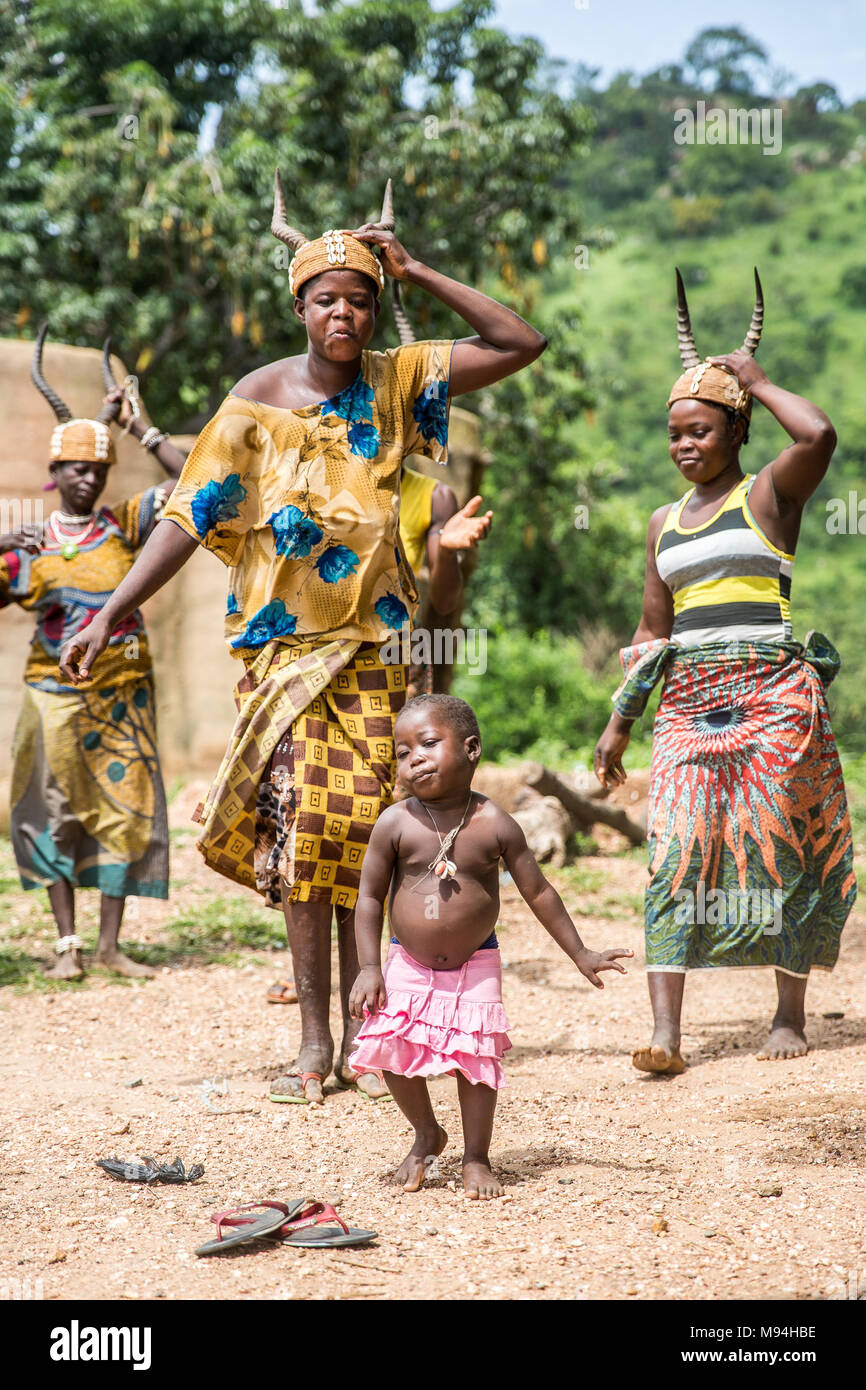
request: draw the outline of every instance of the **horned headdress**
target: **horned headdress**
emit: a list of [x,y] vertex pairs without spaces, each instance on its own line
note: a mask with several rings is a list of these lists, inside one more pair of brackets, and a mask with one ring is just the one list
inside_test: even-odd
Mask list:
[[[45,380],[42,370],[43,349],[48,327],[47,321],[40,327],[31,362],[31,379],[53,410],[58,422],[52,433],[50,447],[51,461],[60,463],[77,461],[114,463],[116,458],[108,423],[117,415],[118,405],[104,407],[96,419],[74,418],[70,409],[59,395]],[[117,386],[110,366],[110,340],[106,340],[103,350],[103,377],[107,392]]]
[[[296,295],[304,283],[318,274],[330,270],[355,270],[368,276],[377,285],[377,294],[384,286],[384,275],[378,258],[367,244],[340,230],[330,229],[312,241],[286,221],[285,199],[279,169],[275,170],[274,206],[270,232],[295,252],[288,271],[290,290]],[[394,222],[391,179],[386,186],[380,218],[373,226],[393,232]]]
[[[711,363],[709,357],[702,361],[697,350],[691,325],[684,284],[677,268],[677,335],[684,372],[676,381],[671,391],[668,406],[681,399],[696,399],[727,406],[739,411],[748,419],[751,415],[752,401],[751,393],[740,386],[735,376],[727,369]],[[743,344],[743,350],[754,356],[760,341],[763,326],[764,304],[762,288],[758,272],[755,267],[755,303],[748,332]]]

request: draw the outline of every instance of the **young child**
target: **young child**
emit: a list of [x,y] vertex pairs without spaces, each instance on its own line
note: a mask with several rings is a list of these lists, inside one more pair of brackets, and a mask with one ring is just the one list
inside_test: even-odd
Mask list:
[[[415,1141],[395,1177],[406,1192],[418,1191],[425,1177],[425,1164],[444,1150],[448,1137],[433,1114],[426,1077],[455,1073],[464,1135],[463,1178],[467,1197],[487,1199],[500,1196],[503,1189],[489,1167],[489,1153],[497,1091],[505,1082],[500,1058],[510,1046],[501,995],[501,962],[494,929],[499,909],[499,862],[502,858],[520,892],[546,930],[594,987],[604,988],[598,972],[610,970],[626,973],[616,958],[633,956],[629,949],[588,950],[583,944],[557,892],[543,876],[518,824],[492,801],[470,789],[482,748],[476,716],[466,701],[434,693],[409,700],[396,719],[395,740],[398,775],[410,796],[385,810],[373,830],[364,862],[356,911],[356,935],[361,969],[350,996],[350,1014],[364,1020],[350,1062],[356,1071],[382,1070],[392,1095],[415,1131]],[[389,920],[393,938],[383,973],[380,953],[384,903],[390,889]]]

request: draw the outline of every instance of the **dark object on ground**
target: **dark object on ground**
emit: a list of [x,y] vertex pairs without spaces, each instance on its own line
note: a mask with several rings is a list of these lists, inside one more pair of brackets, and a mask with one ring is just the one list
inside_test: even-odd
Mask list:
[[144,1155],[142,1163],[121,1160],[114,1158],[96,1160],[97,1164],[112,1177],[127,1181],[145,1183],[149,1185],[159,1182],[170,1184],[192,1183],[203,1176],[205,1170],[202,1164],[194,1164],[187,1173],[181,1158],[177,1157],[172,1164],[161,1164],[150,1157]]
[[628,816],[625,811],[608,807],[598,800],[581,794],[555,773],[539,763],[527,762],[520,771],[525,783],[543,796],[556,797],[571,815],[582,830],[589,830],[594,823],[599,822],[619,831],[634,845],[643,845],[646,841],[646,829]]

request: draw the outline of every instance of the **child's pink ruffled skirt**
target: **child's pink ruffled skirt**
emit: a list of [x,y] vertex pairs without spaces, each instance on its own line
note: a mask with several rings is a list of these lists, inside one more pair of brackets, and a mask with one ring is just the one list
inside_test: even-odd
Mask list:
[[409,1077],[461,1073],[469,1082],[500,1090],[506,1083],[500,1058],[512,1046],[507,1035],[508,1024],[501,998],[501,958],[498,949],[479,949],[460,969],[434,970],[420,964],[401,946],[392,942],[383,970],[387,999],[384,1009],[365,1018],[349,1061],[356,1073],[376,1068]]

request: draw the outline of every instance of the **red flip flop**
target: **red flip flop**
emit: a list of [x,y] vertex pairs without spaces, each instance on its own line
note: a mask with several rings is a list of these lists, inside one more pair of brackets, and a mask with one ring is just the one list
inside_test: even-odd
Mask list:
[[[249,1203],[237,1208],[213,1214],[210,1219],[217,1225],[217,1238],[206,1243],[195,1251],[197,1257],[219,1253],[266,1236],[273,1236],[279,1233],[303,1205],[303,1198],[289,1205],[281,1202],[263,1201]],[[259,1216],[244,1216],[239,1213],[259,1211]],[[224,1236],[223,1227],[237,1227]]]
[[387,1088],[384,1095],[376,1097],[361,1089],[358,1083],[359,1077],[367,1075],[375,1075],[383,1086],[387,1086],[381,1069],[369,1067],[359,1072],[352,1071],[353,1078],[351,1082],[337,1076],[336,1083],[339,1089],[348,1090],[353,1090],[366,1099],[374,1103],[381,1103],[393,1100],[391,1093]]
[[297,1078],[302,1080],[302,1089],[300,1094],[281,1094],[271,1090],[269,1094],[269,1100],[275,1103],[314,1104],[323,1104],[323,1097],[314,1101],[306,1096],[306,1086],[310,1080],[315,1080],[323,1085],[324,1079],[323,1075],[312,1071],[303,1071],[293,1070],[280,1074],[287,1078]]
[[298,996],[294,980],[282,980],[274,983],[268,990],[266,997],[268,1003],[289,1005],[298,1003]]
[[332,1205],[319,1202],[314,1202],[285,1224],[280,1233],[281,1244],[310,1248],[331,1248],[364,1244],[376,1239],[378,1232],[349,1227],[339,1216]]

